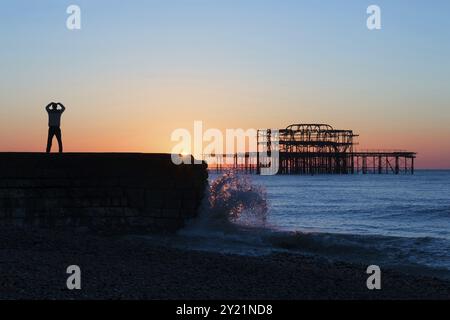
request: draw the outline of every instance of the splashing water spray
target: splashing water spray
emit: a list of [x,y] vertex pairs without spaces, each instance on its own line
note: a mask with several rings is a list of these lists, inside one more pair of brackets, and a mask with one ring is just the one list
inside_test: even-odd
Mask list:
[[260,235],[267,229],[268,206],[266,190],[261,186],[254,184],[249,177],[230,171],[214,179],[210,184],[197,217],[187,222],[186,226],[177,233],[182,237],[178,245],[183,248],[193,248],[204,250],[238,253],[254,251],[255,242],[259,248],[261,240]]
[[248,176],[239,175],[232,171],[230,171],[215,179],[211,184],[209,189],[208,202],[205,209],[207,215],[212,219],[218,221],[236,223],[253,226],[265,226],[268,212],[267,195],[265,188],[259,185],[254,184]]

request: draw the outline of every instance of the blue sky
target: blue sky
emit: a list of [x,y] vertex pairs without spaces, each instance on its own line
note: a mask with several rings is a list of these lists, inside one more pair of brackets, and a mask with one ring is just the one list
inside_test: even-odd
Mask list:
[[[340,128],[351,128],[361,134],[361,145],[368,147],[402,148],[421,151],[423,167],[450,167],[450,94],[448,89],[450,81],[450,1],[374,1],[200,0],[123,1],[109,0],[70,1],[54,0],[4,0],[0,12],[0,71],[0,125],[0,149],[41,149],[40,135],[46,124],[41,106],[54,99],[66,102],[73,112],[65,118],[68,150],[169,151],[170,132],[179,127],[190,127],[194,120],[204,120],[209,127],[234,128],[284,127],[293,122],[327,122]],[[65,28],[66,9],[69,4],[78,4],[82,11],[82,31],[70,31]],[[369,31],[366,27],[366,7],[372,4],[380,5],[382,12],[382,31]]]

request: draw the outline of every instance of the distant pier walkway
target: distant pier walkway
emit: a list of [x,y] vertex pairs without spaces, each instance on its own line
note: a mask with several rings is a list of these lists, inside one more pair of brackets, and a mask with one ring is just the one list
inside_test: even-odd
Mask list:
[[[416,153],[404,151],[360,151],[346,154],[297,153],[280,154],[280,164],[278,174],[382,174],[414,174]],[[212,172],[223,172],[232,170],[250,174],[255,174],[259,173],[262,167],[257,165],[257,157],[256,152],[249,153],[212,155],[205,156],[205,160],[208,164],[208,169]],[[341,162],[342,166],[335,166],[335,162]]]

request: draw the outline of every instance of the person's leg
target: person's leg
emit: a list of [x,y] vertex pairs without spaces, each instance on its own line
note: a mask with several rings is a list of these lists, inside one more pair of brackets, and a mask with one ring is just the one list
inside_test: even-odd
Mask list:
[[52,145],[52,141],[54,133],[53,128],[51,127],[49,127],[48,134],[47,146],[46,151],[48,153],[50,153]]
[[59,129],[58,127],[55,134],[58,142],[59,149],[59,153],[62,153],[63,152],[62,135],[60,127]]

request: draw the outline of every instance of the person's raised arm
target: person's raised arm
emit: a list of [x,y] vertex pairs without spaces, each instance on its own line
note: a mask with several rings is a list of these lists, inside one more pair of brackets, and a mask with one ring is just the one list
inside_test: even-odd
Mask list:
[[50,107],[55,103],[52,102],[48,104],[45,108],[45,109],[48,113],[50,111]]
[[62,103],[58,103],[58,104],[61,108],[61,113],[64,112],[66,108],[65,107]]

